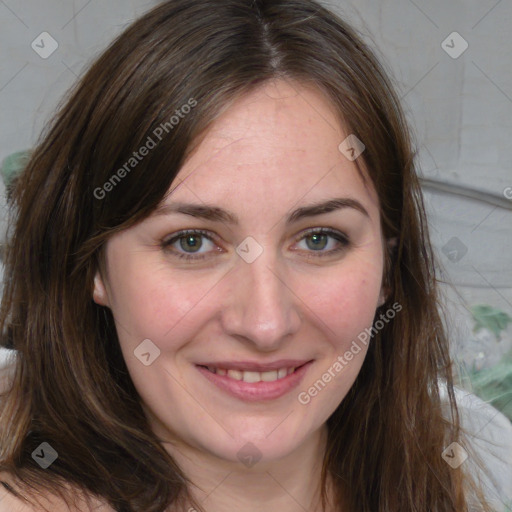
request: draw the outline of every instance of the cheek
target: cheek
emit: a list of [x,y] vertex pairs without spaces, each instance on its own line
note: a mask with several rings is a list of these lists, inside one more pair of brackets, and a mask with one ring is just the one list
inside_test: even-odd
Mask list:
[[325,323],[326,330],[330,333],[328,337],[341,348],[348,342],[354,338],[365,328],[372,324],[378,303],[381,286],[381,272],[378,268],[374,270],[363,264],[346,266],[330,273],[329,278],[317,282],[314,292],[304,296],[308,297],[307,304],[314,314]]
[[214,283],[209,279],[186,280],[175,273],[171,274],[167,266],[160,264],[152,264],[142,261],[134,261],[118,268],[112,273],[111,284],[111,305],[116,321],[124,330],[129,337],[136,339],[148,338],[158,340],[162,340],[171,330],[181,328],[181,321],[200,305],[202,300]]
[[316,327],[313,332],[320,335],[323,340],[321,356],[315,369],[301,387],[301,393],[298,397],[298,402],[308,407],[309,414],[322,418],[327,417],[335,410],[351,388],[359,373],[364,361],[371,339],[368,334],[372,326],[380,292],[380,273],[371,271],[367,272],[362,270],[346,266],[337,273],[333,272],[329,281],[325,281],[323,286],[318,286],[314,293],[309,296],[308,308],[311,313],[308,321]]

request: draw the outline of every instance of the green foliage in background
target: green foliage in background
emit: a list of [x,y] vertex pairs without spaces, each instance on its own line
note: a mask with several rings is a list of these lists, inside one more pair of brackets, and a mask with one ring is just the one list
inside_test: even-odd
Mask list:
[[[512,421],[512,350],[503,356],[499,363],[490,368],[485,368],[478,371],[474,369],[468,373],[473,393],[492,405],[503,413]],[[477,305],[471,308],[475,324],[473,332],[485,328],[492,332],[496,337],[498,341],[501,339],[501,334],[508,326],[512,322],[512,318],[506,313],[500,310],[487,305]]]
[[479,371],[471,371],[469,375],[473,392],[482,399],[492,405],[503,413],[512,421],[512,351],[503,357],[499,363],[491,368],[483,369]]
[[498,339],[502,330],[503,332],[507,327],[509,323],[512,323],[512,317],[500,310],[487,305],[477,305],[470,308],[475,321],[475,325],[472,332],[476,332],[483,328],[486,328],[493,333]]
[[8,191],[12,185],[13,181],[24,169],[30,158],[31,150],[22,150],[8,155],[2,162],[0,168],[0,172],[6,188]]

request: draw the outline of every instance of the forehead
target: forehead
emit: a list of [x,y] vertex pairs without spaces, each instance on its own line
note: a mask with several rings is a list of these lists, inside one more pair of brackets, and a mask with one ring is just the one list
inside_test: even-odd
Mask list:
[[216,198],[234,201],[238,198],[243,201],[258,197],[265,198],[267,207],[270,202],[289,206],[303,197],[312,200],[322,200],[336,191],[345,195],[356,195],[376,207],[379,201],[370,180],[365,184],[356,165],[340,151],[339,146],[350,134],[340,123],[333,104],[318,89],[293,82],[279,80],[267,82],[237,100],[218,117],[181,169],[172,187],[172,196],[181,199],[190,199],[195,195],[195,200]]

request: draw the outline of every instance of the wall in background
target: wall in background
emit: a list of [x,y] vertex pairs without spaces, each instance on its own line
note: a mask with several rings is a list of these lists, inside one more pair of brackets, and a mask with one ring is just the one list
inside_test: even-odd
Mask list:
[[415,131],[420,174],[427,184],[433,181],[452,184],[447,193],[428,186],[424,187],[432,239],[439,257],[440,275],[448,283],[442,286],[450,316],[451,339],[458,356],[469,365],[488,367],[496,363],[503,354],[512,348],[512,324],[497,337],[487,329],[472,333],[474,322],[470,309],[477,304],[487,304],[512,317],[512,144],[512,69],[510,57],[512,45],[508,27],[512,26],[512,3],[499,0],[430,1],[404,0],[342,2],[332,0],[324,3],[349,19],[362,31],[365,38],[376,50],[394,77],[411,125]]
[[[474,335],[470,307],[483,302],[512,315],[512,198],[512,130],[512,68],[509,55],[512,49],[509,28],[512,24],[512,3],[501,0],[455,0],[451,2],[418,0],[352,1],[329,0],[323,3],[348,18],[376,50],[393,76],[416,136],[421,174],[425,179],[446,182],[475,189],[482,199],[484,192],[496,197],[487,202],[425,188],[425,199],[429,211],[433,242],[438,251],[442,277],[456,286],[445,286],[446,299],[450,312],[453,344],[459,352],[468,350],[467,359],[479,358],[478,365],[488,365],[512,343],[511,326],[497,338],[484,331]],[[15,151],[33,146],[59,100],[91,61],[127,24],[158,2],[136,0],[0,0],[0,159]],[[0,182],[0,222],[5,230],[5,211],[3,186]]]

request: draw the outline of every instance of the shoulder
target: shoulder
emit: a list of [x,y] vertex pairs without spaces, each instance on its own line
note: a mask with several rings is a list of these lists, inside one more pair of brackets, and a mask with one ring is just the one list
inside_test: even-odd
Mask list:
[[[23,501],[17,498],[6,489],[4,485],[0,484],[0,512],[30,512],[34,510]],[[0,481],[4,482],[8,481],[4,473],[0,473]]]
[[[40,503],[40,505],[35,504],[33,505],[27,502],[22,498],[18,498],[6,489],[4,485],[0,483],[0,512],[115,512],[112,508],[96,498],[91,498],[89,506],[83,498],[77,504],[79,508],[70,509],[61,497],[48,494],[44,496],[38,495],[36,500],[32,500]],[[16,489],[13,484],[13,480],[10,474],[5,472],[0,472],[0,482],[4,482]]]
[[[485,402],[472,393],[454,387],[455,397],[461,420],[461,425],[465,431],[468,446],[463,447],[460,456],[470,473],[482,482],[487,497],[491,503],[502,506],[504,502],[512,504],[512,423],[507,417],[491,405]],[[440,387],[442,399],[447,400],[446,388]],[[473,460],[475,455],[479,460]]]
[[[18,498],[5,487],[4,482],[17,491],[17,487],[13,485],[13,479],[9,473],[5,472],[0,472],[0,512],[38,512],[44,508],[36,508],[22,498]],[[60,512],[64,510],[62,507],[57,507],[53,506],[52,512]],[[42,503],[46,506],[47,505],[46,501]]]
[[[87,502],[83,496],[83,492],[73,489],[69,484],[68,488],[77,502],[77,508],[70,509],[62,498],[48,493],[45,495],[37,494],[36,499],[31,500],[40,502],[40,506],[35,506],[21,498],[17,497],[12,493],[1,483],[0,484],[0,512],[115,512],[112,508],[96,497],[91,497]],[[10,388],[12,375],[16,361],[16,352],[0,348],[0,408],[1,406],[1,393],[5,393]],[[0,471],[0,482],[5,482],[9,486],[15,490],[19,489],[12,474]]]

